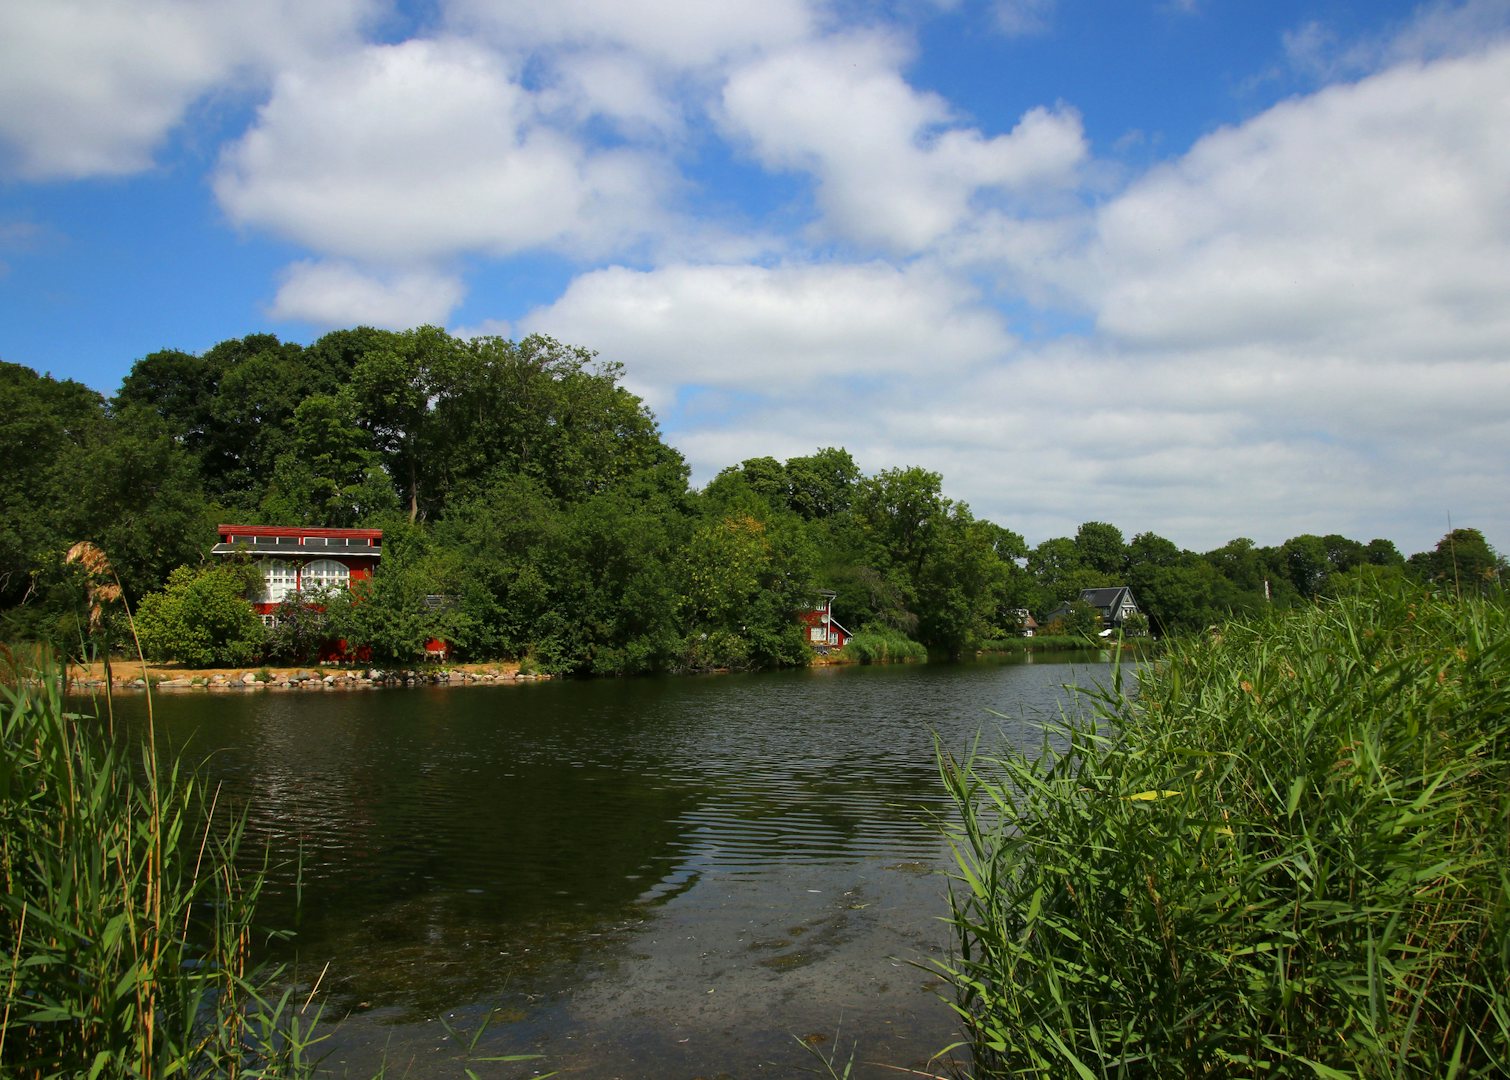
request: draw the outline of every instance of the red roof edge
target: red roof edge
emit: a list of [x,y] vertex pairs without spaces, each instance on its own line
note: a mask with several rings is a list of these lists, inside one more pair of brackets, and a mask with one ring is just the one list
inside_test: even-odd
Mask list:
[[382,529],[357,529],[291,526],[258,526],[227,524],[221,524],[216,527],[221,538],[231,535],[253,537],[315,537],[331,539],[339,538],[376,540],[382,538]]

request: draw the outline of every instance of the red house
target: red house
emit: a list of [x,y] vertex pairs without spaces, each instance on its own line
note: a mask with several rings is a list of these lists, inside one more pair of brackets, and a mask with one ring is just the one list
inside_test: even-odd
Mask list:
[[850,632],[837,622],[832,615],[832,604],[837,594],[830,590],[821,590],[818,601],[810,608],[798,614],[799,618],[807,628],[807,637],[810,644],[821,651],[826,651],[831,648],[843,648],[852,636]]
[[[213,555],[247,554],[263,575],[260,592],[249,598],[265,624],[273,625],[277,606],[301,592],[338,587],[349,588],[353,582],[370,578],[381,557],[381,530],[270,526],[251,526],[224,524],[218,526],[219,542],[212,549]],[[352,660],[345,642],[333,640],[320,647],[319,660]],[[364,659],[365,648],[357,650],[357,659]]]
[[270,526],[221,525],[217,526],[220,540],[212,549],[212,555],[229,555],[243,553],[249,555],[262,573],[263,586],[259,595],[252,598],[253,607],[269,623],[278,604],[299,592],[334,587],[350,587],[352,582],[370,578],[381,557],[382,530]]

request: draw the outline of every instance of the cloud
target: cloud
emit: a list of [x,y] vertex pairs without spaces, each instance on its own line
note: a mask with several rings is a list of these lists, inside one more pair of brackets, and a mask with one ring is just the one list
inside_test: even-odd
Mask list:
[[871,34],[807,43],[769,54],[733,72],[722,94],[724,126],[735,137],[747,140],[756,159],[766,168],[809,172],[818,180],[817,198],[826,231],[855,243],[903,254],[922,250],[964,222],[977,195],[990,190],[1030,195],[1038,188],[1056,189],[1071,183],[1087,152],[1079,118],[1072,110],[1036,108],[1025,114],[1010,134],[990,137],[956,122],[943,98],[911,88],[899,72],[906,52],[894,38]]
[[756,5],[735,0],[555,0],[551,3],[497,3],[490,0],[445,0],[443,6],[450,26],[484,36],[500,47],[533,49],[571,47],[622,50],[679,68],[701,67],[802,39],[813,33],[816,21],[813,6],[803,0],[764,0]]
[[1114,342],[1138,349],[1260,342],[1339,350],[1361,359],[1497,356],[1510,336],[1510,313],[1498,299],[1510,294],[1510,146],[1500,135],[1510,128],[1510,46],[1483,55],[1425,66],[1409,65],[1278,106],[1247,124],[1206,137],[1182,159],[1147,175],[1099,212],[1081,286],[1097,313],[1098,326]]
[[524,330],[543,330],[565,340],[611,349],[611,359],[625,362],[630,385],[659,409],[671,403],[679,387],[688,385],[779,400],[811,393],[817,385],[842,386],[846,396],[854,395],[866,381],[888,381],[925,372],[934,378],[955,375],[1010,353],[1014,341],[997,315],[975,303],[969,286],[919,269],[901,269],[882,263],[857,264],[796,264],[773,267],[676,265],[644,272],[614,267],[577,277],[557,301],[522,320]]
[[454,277],[429,272],[411,271],[375,275],[343,262],[303,261],[286,269],[269,313],[274,319],[300,321],[324,328],[366,325],[389,329],[404,329],[421,325],[443,325],[465,295],[464,285]]
[[1286,58],[1293,72],[1320,83],[1377,72],[1384,68],[1406,62],[1426,62],[1475,53],[1510,32],[1510,3],[1505,0],[1440,0],[1417,7],[1409,21],[1364,38],[1345,37],[1326,21],[1310,19],[1281,36]]
[[1045,34],[1051,29],[1053,15],[1058,0],[997,0],[993,10],[999,30],[1008,37],[1025,37]]
[[265,80],[277,64],[317,55],[350,40],[375,9],[374,0],[333,0],[318,5],[286,0],[8,0],[0,8],[0,138],[17,174],[30,180],[128,174],[151,167],[155,152],[195,102],[220,88]]
[[[851,288],[845,321],[876,331],[859,350],[827,349],[811,315],[855,267],[687,268],[670,275],[589,276],[538,317],[651,373],[658,403],[674,403],[669,428],[700,478],[756,452],[787,456],[827,444],[847,445],[866,469],[913,463],[936,469],[979,512],[1036,538],[1069,534],[1084,519],[1116,520],[1129,535],[1149,528],[1203,551],[1242,531],[1267,544],[1307,531],[1395,537],[1407,551],[1430,547],[1449,512],[1501,528],[1502,462],[1510,458],[1510,285],[1510,146],[1497,134],[1510,128],[1510,48],[1502,46],[1453,60],[1409,64],[1284,103],[1242,125],[1217,132],[1079,216],[1023,220],[1002,212],[976,213],[923,263],[886,271],[900,292],[926,285],[933,300],[887,314],[906,301],[871,286]],[[1084,328],[1025,345],[1014,341],[965,279],[995,271],[1008,294],[1088,317]],[[676,399],[675,386],[697,382],[723,392]],[[973,322],[996,329],[960,345],[952,335]],[[777,287],[800,281],[801,306]],[[908,327],[939,330],[936,343]]]
[[304,70],[282,74],[252,129],[225,152],[215,179],[215,190],[227,214],[239,225],[263,227],[326,254],[366,260],[414,261],[470,252],[496,256],[543,248],[588,253],[621,250],[643,240],[665,222],[657,203],[670,181],[655,158],[628,149],[594,149],[542,120],[535,96],[522,87],[501,56],[470,43],[445,38],[374,47]]

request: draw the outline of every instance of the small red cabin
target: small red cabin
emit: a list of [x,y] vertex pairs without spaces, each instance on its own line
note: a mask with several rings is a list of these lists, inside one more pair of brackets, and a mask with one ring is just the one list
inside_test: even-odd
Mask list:
[[822,590],[813,606],[799,614],[799,618],[807,628],[807,639],[813,647],[826,651],[831,648],[843,648],[853,635],[832,617],[832,604],[837,594],[830,590]]

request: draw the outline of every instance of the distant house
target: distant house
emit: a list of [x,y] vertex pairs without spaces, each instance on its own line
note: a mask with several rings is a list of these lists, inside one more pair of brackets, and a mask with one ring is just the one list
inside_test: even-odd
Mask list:
[[824,651],[830,648],[843,648],[853,635],[832,617],[832,604],[837,594],[830,590],[822,590],[811,607],[799,613],[799,618],[806,627],[808,641],[814,647]]
[[213,555],[226,556],[245,553],[262,573],[262,589],[251,599],[255,610],[270,624],[277,606],[300,593],[337,587],[349,588],[354,582],[370,578],[381,557],[382,530],[271,526],[218,525],[219,541],[212,549]]
[[[1076,600],[1088,604],[1097,611],[1105,628],[1120,628],[1126,619],[1139,611],[1130,588],[1126,586],[1083,589]],[[1045,623],[1068,618],[1073,601],[1066,601],[1045,615]]]
[[1028,609],[1024,608],[1013,609],[1012,614],[1015,628],[1019,636],[1026,637],[1034,637],[1039,625]]

